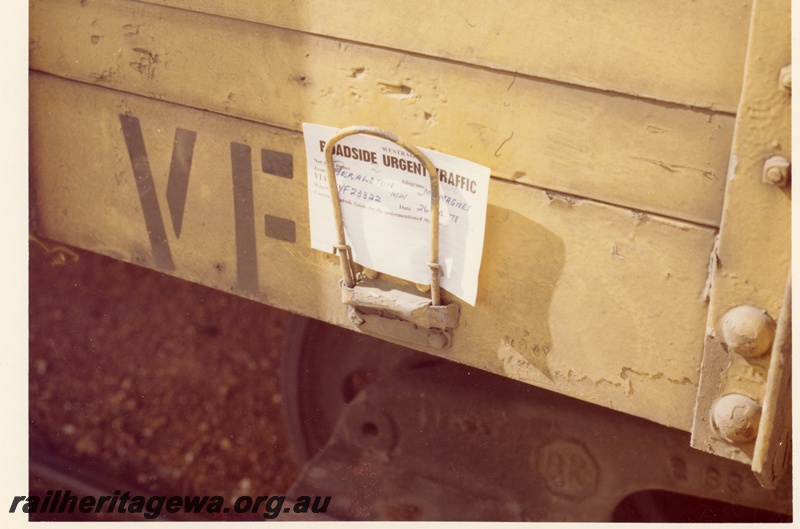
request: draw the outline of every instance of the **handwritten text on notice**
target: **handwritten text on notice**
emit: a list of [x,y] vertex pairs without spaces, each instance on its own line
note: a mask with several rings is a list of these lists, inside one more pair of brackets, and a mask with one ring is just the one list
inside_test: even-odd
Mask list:
[[[427,265],[430,255],[430,179],[424,165],[409,152],[392,142],[368,135],[352,135],[335,144],[333,159],[347,242],[351,247],[354,260],[365,267],[417,283],[430,283],[430,269]],[[456,157],[421,148],[437,169],[440,186],[440,263],[442,267],[441,287],[473,306],[476,302],[478,277],[483,246],[489,181],[489,168]],[[324,156],[324,144],[337,132],[336,128],[305,123],[303,127],[308,169],[308,191],[312,248],[331,253],[337,240]]]

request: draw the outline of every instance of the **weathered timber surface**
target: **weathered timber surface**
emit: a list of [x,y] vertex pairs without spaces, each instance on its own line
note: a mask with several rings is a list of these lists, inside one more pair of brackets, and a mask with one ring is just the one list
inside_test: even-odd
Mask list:
[[[307,182],[303,142],[299,133],[34,72],[31,76],[31,157],[36,229],[47,237],[350,328],[339,290],[339,269],[333,257],[308,248]],[[476,308],[462,305],[462,317],[451,350],[428,352],[685,430],[690,428],[707,307],[702,295],[715,231],[688,223],[493,179],[491,183],[484,253]],[[170,170],[175,150],[195,134],[183,202],[174,191],[182,171]],[[292,156],[293,178],[262,172],[264,151]],[[135,178],[131,158],[131,138],[141,135],[136,169],[150,168],[150,180]],[[252,202],[252,214],[244,215],[234,205],[234,196]],[[268,230],[268,222],[278,222],[283,231]],[[252,194],[241,183],[250,177]]]
[[375,2],[369,0],[238,2],[219,0],[144,0],[150,3],[217,15],[430,56],[594,88],[688,105],[733,112],[738,107],[751,6],[751,1],[707,0],[672,0],[664,2],[638,2],[634,0],[528,1],[506,0],[489,4],[480,0],[467,0],[456,5],[446,2],[413,2],[390,0]]
[[60,76],[300,132],[302,121],[334,126],[371,125],[393,131],[417,145],[459,156],[490,167],[494,177],[712,226],[719,223],[733,129],[734,115],[563,84],[465,64],[226,18],[137,2],[69,2],[38,0],[31,7],[31,68]]

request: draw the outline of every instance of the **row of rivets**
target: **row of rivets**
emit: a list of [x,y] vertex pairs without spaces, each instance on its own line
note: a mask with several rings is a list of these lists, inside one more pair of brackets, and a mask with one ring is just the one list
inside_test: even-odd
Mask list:
[[[729,310],[723,316],[720,322],[720,328],[723,342],[729,353],[739,355],[745,358],[756,358],[768,353],[771,349],[775,333],[775,323],[764,310],[748,305],[742,305]],[[734,393],[721,396],[715,403],[712,409],[712,423],[717,432],[724,438],[733,443],[746,443],[754,440],[757,436],[761,410],[761,405],[748,396]]]

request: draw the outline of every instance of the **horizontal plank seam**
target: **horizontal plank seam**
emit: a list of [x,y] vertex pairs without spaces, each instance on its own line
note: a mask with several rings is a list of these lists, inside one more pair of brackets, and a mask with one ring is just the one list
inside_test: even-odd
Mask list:
[[[583,201],[627,211],[644,213],[650,216],[681,223],[699,228],[717,231],[719,224],[709,224],[698,221],[667,215],[663,213],[621,205],[593,198],[576,195],[553,189],[512,180],[495,175],[491,175],[492,179],[505,183],[534,189],[557,196],[572,198],[578,201]],[[42,70],[31,68],[29,72],[60,79],[79,84],[112,92],[129,95],[158,102],[162,102],[193,110],[210,113],[219,116],[243,121],[261,126],[266,126],[302,137],[302,131],[291,129],[281,126],[258,121],[245,117],[241,117],[237,115],[225,114],[210,109],[197,107],[166,99],[154,98],[131,92],[58,75]]]
[[594,204],[607,206],[632,212],[641,213],[654,217],[684,224],[698,228],[718,231],[719,225],[673,216],[658,212],[621,205],[591,197],[585,197],[557,190],[507,179],[492,175],[493,178],[504,183],[522,186],[544,192],[555,197],[563,197],[576,200],[574,202],[589,202]]
[[172,6],[148,2],[147,0],[132,0],[138,3],[189,13],[197,16],[212,17],[265,27],[294,32],[327,40],[409,55],[414,57],[474,68],[489,72],[510,75],[520,78],[588,92],[621,97],[632,100],[638,100],[668,108],[688,109],[710,115],[721,115],[736,116],[736,109],[724,107],[715,108],[710,106],[700,105],[695,105],[674,100],[661,99],[650,96],[630,94],[616,90],[586,86],[574,83],[507,70],[469,62],[464,62],[448,58],[358,41],[307,31],[235,18],[222,15],[213,14]]

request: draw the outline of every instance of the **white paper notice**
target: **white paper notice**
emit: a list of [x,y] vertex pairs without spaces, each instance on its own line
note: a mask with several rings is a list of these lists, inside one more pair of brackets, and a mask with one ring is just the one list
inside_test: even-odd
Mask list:
[[[333,158],[347,242],[351,247],[354,260],[365,267],[416,283],[430,284],[430,269],[427,265],[430,258],[430,180],[421,163],[410,153],[394,143],[377,137],[359,134],[346,137],[336,144]],[[438,170],[440,185],[440,263],[442,267],[441,287],[473,306],[476,300],[478,277],[482,254],[490,173],[489,168],[449,155],[421,149]],[[303,123],[307,159],[311,242],[312,248],[331,253],[337,240],[330,192],[326,175],[324,144],[338,131],[334,127]]]

